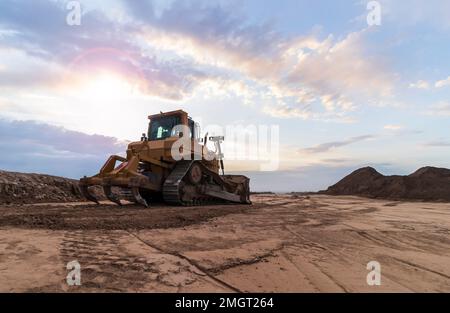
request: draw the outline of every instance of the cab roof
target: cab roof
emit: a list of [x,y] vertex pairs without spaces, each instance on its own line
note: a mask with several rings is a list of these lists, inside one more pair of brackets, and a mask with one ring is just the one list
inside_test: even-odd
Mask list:
[[161,112],[157,114],[153,114],[148,116],[148,119],[152,119],[160,117],[176,115],[188,115],[187,112],[186,112],[182,110],[174,110],[176,111],[162,112]]

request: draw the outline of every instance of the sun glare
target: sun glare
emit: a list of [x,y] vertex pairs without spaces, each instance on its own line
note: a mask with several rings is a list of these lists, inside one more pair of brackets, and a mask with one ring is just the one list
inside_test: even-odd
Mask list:
[[90,100],[99,101],[112,101],[125,98],[131,96],[133,92],[133,89],[131,84],[125,80],[115,75],[105,74],[94,78],[88,82],[81,88],[80,93],[82,97]]

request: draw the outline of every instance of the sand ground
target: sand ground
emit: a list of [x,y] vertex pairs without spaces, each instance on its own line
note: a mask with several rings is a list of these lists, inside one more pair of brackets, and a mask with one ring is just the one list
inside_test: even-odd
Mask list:
[[[450,292],[450,204],[438,203],[381,201],[355,197],[272,195],[254,195],[252,206],[168,207],[160,204],[147,209],[131,205],[120,207],[109,205],[71,204],[0,206],[0,292],[7,292],[167,292],[419,292]],[[66,282],[66,263],[77,259],[81,266],[81,286],[68,286]],[[381,286],[369,286],[365,280],[369,272],[366,267],[369,261],[377,261],[381,266]]]

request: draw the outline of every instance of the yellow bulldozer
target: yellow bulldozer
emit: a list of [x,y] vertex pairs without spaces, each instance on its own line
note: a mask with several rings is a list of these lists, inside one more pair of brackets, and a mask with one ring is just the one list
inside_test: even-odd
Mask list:
[[[224,138],[218,136],[214,137],[200,136],[200,126],[187,113],[181,110],[152,115],[148,117],[150,121],[147,134],[142,134],[141,141],[129,143],[125,157],[114,155],[109,157],[98,174],[91,177],[84,177],[80,179],[79,184],[81,192],[88,200],[98,203],[100,202],[92,191],[92,186],[101,186],[107,198],[112,202],[122,205],[122,200],[138,203],[147,207],[152,202],[163,201],[172,205],[200,205],[221,202],[250,204],[249,178],[241,175],[224,175],[223,155],[220,145]],[[206,144],[209,140],[214,143],[215,151],[208,149]]]

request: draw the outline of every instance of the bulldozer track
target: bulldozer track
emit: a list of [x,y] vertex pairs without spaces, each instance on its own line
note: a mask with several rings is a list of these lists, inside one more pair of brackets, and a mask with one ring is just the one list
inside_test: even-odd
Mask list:
[[[190,201],[186,201],[182,200],[181,196],[180,183],[181,183],[195,161],[180,161],[175,168],[167,178],[163,186],[163,197],[164,201],[172,205],[193,206],[220,204],[228,203],[227,201],[220,199],[204,195],[197,197]],[[208,169],[202,167],[204,171]]]
[[170,204],[181,205],[185,204],[181,200],[179,187],[181,181],[188,171],[190,167],[193,163],[193,161],[182,161],[177,164],[175,168],[170,174],[165,181],[163,187],[163,200]]

